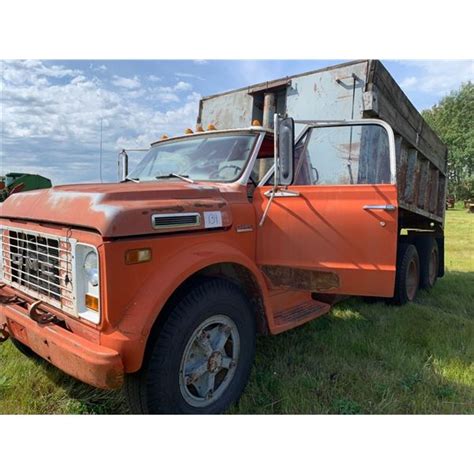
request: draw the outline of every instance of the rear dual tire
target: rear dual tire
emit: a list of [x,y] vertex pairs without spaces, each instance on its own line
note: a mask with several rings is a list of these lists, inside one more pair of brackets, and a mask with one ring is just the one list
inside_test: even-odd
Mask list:
[[420,260],[420,288],[429,290],[433,288],[437,280],[439,271],[439,262],[440,258],[439,253],[439,248],[436,239],[430,236],[431,237],[420,237],[416,242]]
[[415,299],[420,283],[420,260],[416,245],[400,242],[398,247],[397,258],[397,265],[395,287],[394,297],[390,301],[392,304],[401,305],[411,302]]

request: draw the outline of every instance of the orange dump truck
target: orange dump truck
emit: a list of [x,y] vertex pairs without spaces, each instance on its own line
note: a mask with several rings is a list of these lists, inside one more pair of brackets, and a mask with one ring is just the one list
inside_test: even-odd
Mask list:
[[132,411],[142,413],[218,413],[236,402],[244,389],[253,363],[257,334],[275,335],[326,314],[340,295],[376,296],[401,305],[414,299],[419,288],[431,288],[444,271],[445,148],[378,61],[362,61],[262,84],[201,100],[198,123],[207,130],[156,141],[135,169],[119,183],[70,185],[15,194],[1,205],[1,288],[0,339],[12,341],[23,353],[44,358],[69,375],[99,388],[124,388]]

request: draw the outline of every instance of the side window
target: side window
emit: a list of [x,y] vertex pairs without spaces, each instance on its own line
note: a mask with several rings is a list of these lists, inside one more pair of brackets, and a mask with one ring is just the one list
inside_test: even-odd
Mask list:
[[307,143],[303,153],[297,158],[294,185],[336,185],[359,184],[383,184],[390,183],[390,167],[389,144],[387,132],[383,127],[373,124],[365,125],[345,125],[339,126],[317,127],[310,129],[306,138]]

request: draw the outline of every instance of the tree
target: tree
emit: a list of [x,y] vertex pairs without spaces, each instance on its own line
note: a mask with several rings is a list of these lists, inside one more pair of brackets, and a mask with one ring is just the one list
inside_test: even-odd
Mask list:
[[448,192],[457,199],[468,199],[474,197],[474,83],[468,82],[461,85],[460,89],[451,93],[430,109],[422,112],[423,117],[448,147]]

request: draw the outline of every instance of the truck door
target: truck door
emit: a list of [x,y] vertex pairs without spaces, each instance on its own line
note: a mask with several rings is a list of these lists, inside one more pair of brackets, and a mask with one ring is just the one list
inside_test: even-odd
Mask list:
[[[316,292],[391,297],[394,291],[398,228],[397,193],[395,178],[395,149],[393,132],[387,124],[379,120],[360,120],[348,122],[330,122],[307,126],[296,145],[293,184],[277,190],[262,226],[257,227],[257,261],[272,287],[308,290]],[[261,183],[254,195],[254,203],[258,220],[262,218],[273,188],[271,183]]]

